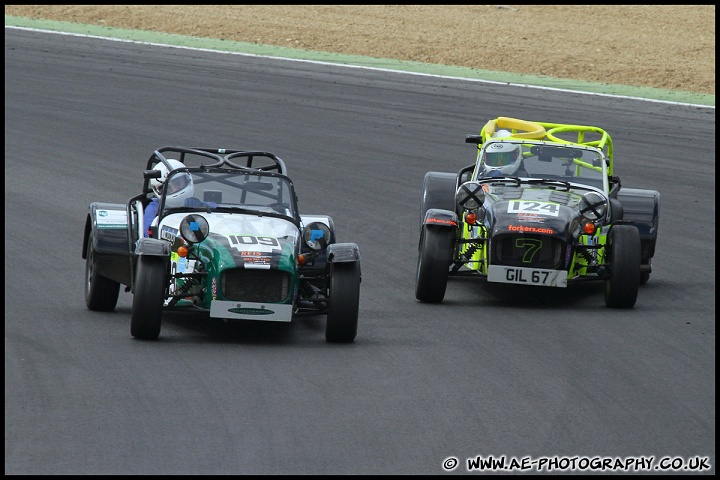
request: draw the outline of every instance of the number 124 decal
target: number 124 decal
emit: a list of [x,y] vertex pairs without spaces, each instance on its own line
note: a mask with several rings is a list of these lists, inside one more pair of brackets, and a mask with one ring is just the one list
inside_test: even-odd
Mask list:
[[559,205],[552,203],[544,203],[535,201],[519,200],[514,200],[509,202],[508,207],[508,213],[518,213],[552,216],[558,217],[559,213]]

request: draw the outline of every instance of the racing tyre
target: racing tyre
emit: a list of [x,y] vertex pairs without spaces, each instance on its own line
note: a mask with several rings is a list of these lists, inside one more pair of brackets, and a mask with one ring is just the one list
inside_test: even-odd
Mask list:
[[359,262],[333,263],[331,267],[331,273],[329,281],[329,292],[330,298],[326,323],[326,341],[332,343],[350,343],[355,340],[357,332],[360,284],[361,280],[360,267]]
[[433,303],[439,303],[443,300],[446,289],[449,269],[452,259],[452,252],[454,240],[454,232],[450,229],[442,227],[425,225],[422,230],[418,258],[416,274],[416,298],[422,302]]
[[97,273],[96,264],[93,248],[93,233],[89,235],[86,256],[85,283],[85,299],[87,307],[91,310],[96,311],[113,311],[116,306],[119,294],[120,284]]
[[163,258],[151,256],[139,255],[137,262],[136,282],[135,280],[131,320],[131,333],[134,338],[153,340],[158,338],[161,328],[162,310],[165,296],[166,278],[165,263]]
[[611,228],[608,239],[609,258],[610,264],[609,278],[605,282],[605,298],[606,306],[612,308],[631,308],[635,305],[640,284],[641,244],[639,231],[635,226],[627,225],[617,225]]
[[422,227],[426,212],[431,208],[436,208],[454,211],[456,205],[455,200],[457,173],[433,172],[427,172],[424,178],[421,201],[420,216],[420,226]]

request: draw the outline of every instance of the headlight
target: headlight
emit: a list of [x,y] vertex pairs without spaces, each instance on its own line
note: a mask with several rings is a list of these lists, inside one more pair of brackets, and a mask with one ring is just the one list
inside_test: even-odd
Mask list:
[[209,226],[207,221],[203,216],[196,214],[186,215],[180,223],[180,232],[182,236],[189,244],[193,244],[201,242],[208,236],[209,230]]
[[483,205],[485,194],[480,183],[471,181],[460,185],[456,193],[456,201],[459,206],[466,210],[474,210]]
[[308,247],[313,250],[322,250],[328,246],[330,239],[330,231],[328,226],[321,222],[312,222],[305,227],[303,231],[303,240]]
[[608,206],[605,197],[595,192],[587,192],[582,198],[579,203],[579,212],[582,217],[590,221],[595,221],[606,216]]

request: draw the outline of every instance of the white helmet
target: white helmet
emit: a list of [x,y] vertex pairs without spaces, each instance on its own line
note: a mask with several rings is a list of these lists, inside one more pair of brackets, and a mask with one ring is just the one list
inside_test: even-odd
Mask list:
[[170,171],[163,163],[159,163],[153,168],[161,172],[161,177],[151,179],[150,183],[156,197],[160,199],[165,189],[165,207],[174,207],[183,206],[185,199],[192,197],[194,194],[194,188],[191,175],[186,172],[178,173],[170,176],[168,181],[168,175],[173,171],[179,168],[185,167],[185,165],[179,161],[174,159],[167,159],[171,167]]
[[512,143],[505,143],[497,142],[489,145],[484,152],[483,169],[485,177],[491,174],[510,175],[515,174],[521,166],[522,161],[522,157],[520,145]]

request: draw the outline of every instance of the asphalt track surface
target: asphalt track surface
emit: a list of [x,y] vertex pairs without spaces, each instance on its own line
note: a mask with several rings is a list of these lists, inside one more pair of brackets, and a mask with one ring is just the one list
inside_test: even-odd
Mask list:
[[[444,474],[444,460],[454,456],[460,463],[451,473],[468,473],[467,459],[492,456],[521,459],[671,457],[687,461],[704,457],[715,473],[715,109],[708,107],[287,60],[121,42],[5,27],[5,474]],[[185,315],[166,315],[158,342],[137,341],[130,336],[131,294],[122,292],[115,313],[89,312],[83,301],[82,233],[89,202],[123,202],[141,190],[143,165],[154,149],[166,145],[234,147],[272,151],[284,159],[297,188],[302,212],[331,214],[340,240],[358,243],[363,258],[359,334],[351,346],[324,343],[324,317],[301,318],[288,325],[217,322]],[[473,161],[474,149],[463,138],[497,116],[603,126],[613,135],[617,173],[626,187],[657,189],[661,194],[661,220],[653,273],[632,310],[605,309],[601,284],[558,289],[495,289],[471,279],[451,279],[442,305],[421,304],[413,297],[421,184],[427,170],[454,172]]]

